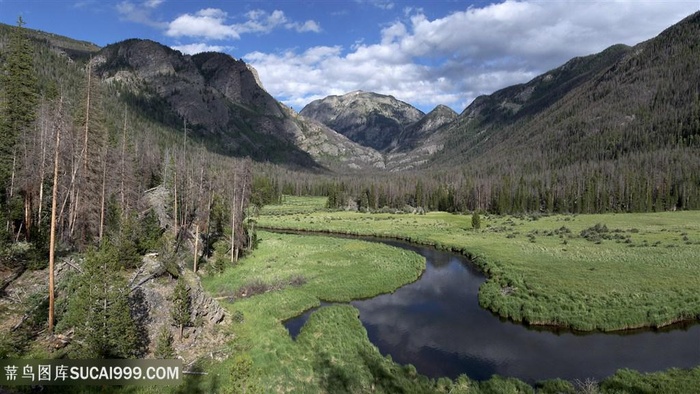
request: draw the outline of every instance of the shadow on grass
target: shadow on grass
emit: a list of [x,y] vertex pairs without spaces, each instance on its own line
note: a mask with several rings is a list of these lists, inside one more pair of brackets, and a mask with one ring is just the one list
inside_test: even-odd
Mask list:
[[377,391],[391,393],[405,393],[407,392],[397,378],[396,374],[389,370],[383,365],[382,360],[378,359],[369,352],[365,350],[360,352],[360,356],[363,360],[363,362],[373,377],[373,383]]
[[178,394],[197,394],[218,393],[221,389],[218,376],[214,375],[200,375],[204,372],[202,367],[195,363],[196,364],[189,368],[188,372],[192,372],[194,374],[183,374],[182,383],[174,390],[171,392]]
[[319,376],[320,385],[327,393],[353,393],[353,380],[346,370],[336,365],[334,365],[327,353],[324,352],[319,354],[313,367],[316,375]]

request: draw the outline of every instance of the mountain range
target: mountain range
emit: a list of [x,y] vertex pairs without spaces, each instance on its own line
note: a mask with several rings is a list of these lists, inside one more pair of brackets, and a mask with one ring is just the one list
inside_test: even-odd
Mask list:
[[89,63],[93,72],[137,112],[180,133],[184,130],[212,151],[299,168],[340,172],[366,169],[395,171],[427,167],[459,166],[478,162],[480,167],[534,166],[543,161],[563,166],[586,160],[616,160],[634,153],[654,151],[674,146],[696,146],[700,132],[700,72],[696,66],[700,47],[700,13],[695,13],[652,39],[634,46],[615,45],[597,54],[576,58],[525,83],[509,87],[475,99],[460,115],[441,104],[427,114],[391,96],[370,92],[357,91],[311,102],[298,113],[273,98],[264,88],[254,68],[239,59],[220,53],[202,53],[190,56],[149,40],[131,39],[100,48],[94,45],[47,33],[31,31],[36,44],[64,54],[68,61]]

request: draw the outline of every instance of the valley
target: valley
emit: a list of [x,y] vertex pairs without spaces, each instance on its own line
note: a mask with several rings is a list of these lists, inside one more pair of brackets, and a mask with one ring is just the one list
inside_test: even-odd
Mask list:
[[[574,58],[527,81],[477,97],[459,113],[442,104],[424,112],[392,95],[360,90],[314,99],[298,112],[269,94],[255,67],[229,54],[207,51],[189,55],[149,39],[133,38],[101,46],[42,31],[0,24],[0,322],[0,359],[179,359],[185,375],[179,387],[116,387],[117,392],[350,393],[687,393],[700,388],[700,348],[696,347],[700,314],[700,52],[700,12],[695,12],[646,41]],[[75,385],[58,391],[84,392]]]

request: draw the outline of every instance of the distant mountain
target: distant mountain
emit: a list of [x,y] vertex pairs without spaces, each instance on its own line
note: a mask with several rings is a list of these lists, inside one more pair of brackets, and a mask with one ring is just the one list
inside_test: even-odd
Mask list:
[[442,127],[449,124],[458,118],[458,114],[448,107],[444,105],[439,105],[418,121],[406,127],[402,133],[397,138],[395,143],[391,148],[391,152],[406,152],[424,146],[437,131]]
[[311,120],[298,116],[290,109],[278,102],[263,89],[254,69],[244,62],[222,53],[204,53],[188,56],[153,41],[132,39],[104,47],[96,54],[92,62],[99,76],[119,89],[126,100],[142,111],[144,115],[182,130],[186,124],[192,135],[213,150],[236,156],[249,156],[256,160],[316,169],[321,165],[333,168],[352,163],[351,168],[383,167],[383,158],[378,153],[364,148]]
[[393,97],[370,92],[356,91],[339,96],[330,96],[310,103],[301,110],[300,114],[306,117],[315,119],[359,144],[373,148],[379,151],[387,151],[397,146],[400,135],[406,132],[407,127],[423,118],[425,114],[412,106]]
[[446,136],[441,130],[452,124],[459,116],[451,109],[443,105],[439,105],[418,121],[406,127],[402,133],[398,136],[386,155],[386,169],[393,172],[415,169],[424,165],[438,152],[443,150]]

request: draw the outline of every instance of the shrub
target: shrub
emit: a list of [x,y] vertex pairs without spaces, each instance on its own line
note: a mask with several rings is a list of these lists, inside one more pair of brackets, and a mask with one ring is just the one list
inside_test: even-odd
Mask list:
[[561,379],[552,379],[536,384],[537,392],[545,394],[575,394],[576,390],[572,383],[568,381]]
[[580,232],[580,236],[591,242],[597,243],[601,243],[603,239],[612,239],[608,234],[609,230],[606,225],[599,223],[589,228],[585,229]]

